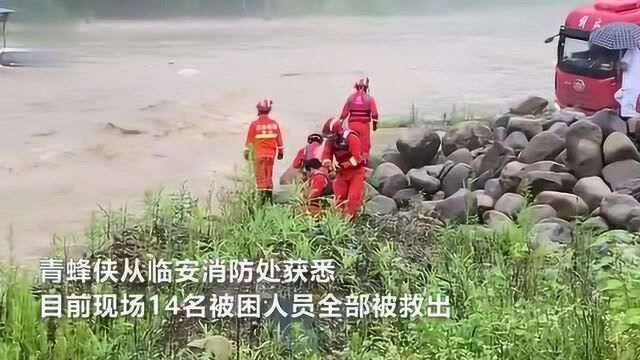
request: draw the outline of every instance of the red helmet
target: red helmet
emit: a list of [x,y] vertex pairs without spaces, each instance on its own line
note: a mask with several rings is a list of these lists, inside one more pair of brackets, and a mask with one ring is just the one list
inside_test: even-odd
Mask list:
[[339,118],[335,117],[331,117],[333,118],[328,119],[324,125],[323,128],[322,132],[324,137],[334,137],[342,133],[343,131],[342,122]]
[[261,114],[270,112],[272,108],[272,102],[273,101],[268,98],[264,98],[257,103],[256,107],[259,113]]
[[360,89],[367,90],[369,86],[369,78],[365,76],[365,77],[360,78],[357,82],[356,80],[354,87],[357,89]]

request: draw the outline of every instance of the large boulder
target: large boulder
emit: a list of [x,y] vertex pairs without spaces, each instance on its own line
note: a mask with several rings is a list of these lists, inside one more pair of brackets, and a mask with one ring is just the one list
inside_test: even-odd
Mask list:
[[569,130],[569,126],[565,123],[555,123],[547,130],[548,132],[553,133],[557,135],[564,141],[566,140],[566,134],[567,134]]
[[513,218],[523,209],[526,203],[526,199],[520,195],[512,193],[506,193],[497,201],[493,209],[508,215]]
[[441,144],[441,140],[439,135],[425,127],[418,127],[414,128],[410,128],[405,130],[401,136],[396,142],[396,146],[403,159],[408,162],[411,168],[418,168],[430,164],[440,149]]
[[473,174],[473,170],[469,165],[460,163],[456,165],[451,169],[445,177],[442,182],[442,189],[445,193],[445,197],[448,197],[452,195],[460,189],[465,187],[467,181],[471,178]]
[[573,189],[573,193],[583,199],[589,207],[591,212],[600,206],[602,199],[611,193],[611,190],[605,182],[599,177],[595,176],[593,177],[588,177],[580,179],[575,185]]
[[505,225],[506,226],[510,225],[514,222],[505,214],[495,210],[486,211],[482,216],[484,224],[488,225],[491,228],[497,230],[503,229]]
[[548,100],[542,98],[537,96],[530,96],[524,100],[515,105],[516,106],[511,107],[509,112],[514,115],[523,115],[521,116],[530,115],[538,115],[543,113],[549,104]]
[[407,177],[403,174],[401,175],[394,175],[385,180],[380,187],[380,193],[385,196],[393,198],[398,191],[409,188],[409,183]]
[[579,114],[573,112],[561,111],[557,111],[552,113],[550,119],[543,124],[543,129],[546,130],[553,128],[553,126],[558,124],[562,125],[569,126],[573,123],[578,120]]
[[602,131],[603,137],[606,138],[611,134],[615,132],[618,132],[625,135],[627,131],[627,127],[625,122],[620,118],[616,112],[608,109],[605,109],[600,111],[585,119],[592,122],[600,127]]
[[406,160],[400,153],[400,152],[394,149],[384,150],[384,152],[382,155],[382,160],[388,163],[392,163],[399,167],[404,173],[408,172],[412,167],[409,161]]
[[609,184],[613,191],[617,191],[631,180],[634,179],[640,179],[640,162],[633,160],[625,160],[617,162],[608,165],[602,170],[602,174],[606,182]]
[[597,125],[587,120],[580,120],[570,126],[569,130],[566,136],[566,157],[567,164],[577,178],[595,176],[599,175],[603,168],[602,159],[601,147],[603,140],[602,129]]
[[552,161],[544,160],[546,161],[541,161],[531,164],[524,166],[521,170],[521,176],[524,177],[528,173],[534,171],[556,172],[561,173],[568,173],[569,171],[565,165]]
[[446,157],[443,153],[442,151],[439,151],[430,164],[430,165],[434,165],[443,164],[446,162]]
[[512,117],[510,120],[507,128],[511,131],[517,131],[522,133],[526,135],[527,139],[532,139],[536,135],[543,131],[542,125],[544,120],[538,119],[529,118],[521,117]]
[[442,151],[445,156],[448,156],[456,150],[461,148],[465,148],[472,150],[482,147],[490,143],[493,139],[492,130],[486,125],[479,121],[467,121],[456,125],[447,131],[442,140]]
[[485,155],[483,154],[475,158],[470,164],[475,174],[481,174],[481,169],[483,160],[485,157]]
[[516,159],[515,158],[513,151],[499,142],[495,142],[495,143],[487,147],[483,155],[478,168],[476,174],[481,174],[487,171],[490,171],[490,177],[497,177],[501,172],[505,165]]
[[365,204],[364,208],[364,212],[369,215],[384,215],[394,213],[397,209],[396,203],[393,199],[386,197],[382,195],[377,195]]
[[494,130],[494,140],[497,141],[503,141],[507,138],[509,134],[508,130],[505,125],[504,127],[498,127],[495,129]]
[[526,148],[529,142],[526,135],[519,131],[513,131],[506,137],[504,141],[504,145],[512,149],[516,152],[520,152]]
[[[370,200],[379,194],[378,190],[371,184],[369,182],[365,182],[365,190],[364,201],[366,202]],[[333,189],[331,189],[331,192],[333,196]]]
[[519,154],[518,161],[523,163],[530,164],[540,161],[547,160],[553,160],[564,150],[565,142],[557,134],[547,131],[545,131],[533,137],[531,141],[524,150]]
[[464,163],[465,164],[470,165],[473,160],[473,156],[469,150],[465,148],[460,148],[462,149],[458,149],[445,158],[447,159],[445,160],[449,160],[456,164],[460,163]]
[[407,174],[409,180],[409,184],[412,188],[422,192],[426,194],[433,194],[439,190],[440,186],[440,182],[437,177],[430,176],[424,168],[420,169],[414,169],[410,170]]
[[373,152],[369,154],[368,166],[374,169],[375,169],[386,161],[383,160],[383,153]]
[[544,191],[548,191],[571,192],[577,181],[575,177],[569,173],[562,172],[558,173],[549,171],[532,171],[524,172],[523,170],[524,175],[517,188],[517,193],[521,194],[530,193],[534,196]]
[[546,204],[552,206],[557,213],[557,216],[563,219],[571,219],[575,217],[586,216],[590,213],[588,205],[577,195],[552,191],[544,191],[537,195],[534,201],[534,204]]
[[620,185],[619,185],[616,190],[618,193],[629,195],[633,197],[640,202],[640,179],[629,179]]
[[510,114],[504,114],[504,115],[497,117],[492,123],[492,127],[494,131],[495,134],[495,130],[502,127],[502,128],[506,128],[508,124],[508,122],[511,116]]
[[485,194],[488,195],[497,201],[505,192],[500,185],[499,179],[491,179],[485,182]]
[[503,192],[515,192],[520,184],[521,178],[521,170],[527,165],[516,161],[512,161],[505,165],[500,174],[499,181],[500,186]]
[[441,178],[441,175],[445,167],[445,163],[441,164],[433,165],[426,166],[422,168],[429,176],[439,179]]
[[475,197],[476,197],[478,206],[478,209],[482,212],[493,209],[493,208],[495,204],[495,200],[490,196],[486,194],[484,190],[477,190],[473,192]]
[[442,170],[438,178],[442,182],[444,179],[448,174],[455,166],[456,164],[451,161],[447,161],[443,164]]
[[380,189],[383,183],[391,177],[397,175],[404,175],[404,172],[396,164],[390,163],[383,163],[374,170],[372,177],[372,183],[376,188]]
[[619,227],[626,227],[632,215],[632,210],[640,207],[640,203],[632,197],[628,195],[620,194],[614,192],[604,197],[600,206],[600,215],[605,218],[609,224]]
[[633,143],[625,134],[618,132],[614,132],[605,139],[603,147],[603,151],[605,164],[610,164],[621,161],[628,160],[640,160],[640,154]]
[[[474,191],[477,190],[484,189],[486,186],[486,182],[492,179],[493,178],[492,174],[488,171],[485,172],[473,178],[469,183],[469,188]],[[475,175],[475,170],[474,173]]]
[[472,192],[467,189],[461,189],[446,199],[435,202],[434,208],[435,212],[448,222],[465,222],[477,213],[477,200]]

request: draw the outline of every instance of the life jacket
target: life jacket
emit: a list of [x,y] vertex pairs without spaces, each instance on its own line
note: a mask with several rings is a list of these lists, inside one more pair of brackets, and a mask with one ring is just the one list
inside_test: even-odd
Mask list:
[[309,172],[314,169],[320,168],[322,165],[322,160],[321,162],[324,146],[316,142],[307,145],[304,150],[303,167],[305,171]]
[[357,91],[350,96],[348,100],[349,112],[349,121],[362,121],[366,122],[371,121],[371,98],[366,92],[362,91]]
[[[352,154],[349,148],[348,137],[351,135],[358,136],[358,133],[350,129],[348,129],[343,132],[341,136],[339,136],[333,144],[333,153],[337,162],[341,163],[346,162],[350,160],[352,156]],[[363,163],[358,165],[364,165]]]

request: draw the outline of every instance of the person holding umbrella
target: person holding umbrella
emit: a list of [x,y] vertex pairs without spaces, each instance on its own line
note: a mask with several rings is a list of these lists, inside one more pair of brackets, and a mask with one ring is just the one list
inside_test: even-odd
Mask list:
[[591,35],[589,41],[590,45],[599,46],[609,50],[617,50],[624,54],[620,60],[618,65],[622,73],[621,88],[616,92],[614,96],[616,100],[620,105],[620,115],[623,119],[627,120],[632,117],[639,116],[638,107],[638,99],[640,96],[640,26],[630,23],[610,23],[594,31]]

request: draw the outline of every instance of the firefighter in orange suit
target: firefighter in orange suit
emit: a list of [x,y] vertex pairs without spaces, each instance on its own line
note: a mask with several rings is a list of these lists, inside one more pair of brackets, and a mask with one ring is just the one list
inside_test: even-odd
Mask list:
[[246,139],[246,145],[244,153],[245,160],[249,160],[250,149],[253,148],[254,154],[254,165],[257,190],[261,193],[263,201],[272,202],[273,182],[273,171],[275,159],[282,160],[284,156],[283,140],[280,127],[277,121],[269,116],[272,108],[272,101],[268,98],[260,101],[257,105],[258,117],[250,123]]
[[337,118],[331,118],[325,124],[323,128],[323,135],[326,139],[322,158],[324,167],[328,169],[335,169],[336,173],[336,177],[333,183],[333,189],[338,206],[342,213],[350,219],[354,219],[360,208],[363,202],[364,197],[365,175],[365,165],[361,153],[362,153],[360,140],[358,133],[352,129],[343,129],[341,120]]
[[376,101],[369,93],[369,77],[363,77],[354,84],[355,92],[351,94],[344,105],[340,118],[342,120],[349,119],[345,127],[357,132],[359,136],[361,145],[363,159],[366,165],[368,163],[371,146],[371,130],[377,131],[377,123],[379,116]]
[[293,164],[294,168],[303,169],[304,178],[308,185],[305,190],[305,197],[309,203],[307,210],[314,216],[320,213],[320,198],[328,193],[330,189],[331,183],[327,169],[323,167],[321,161],[323,153],[323,139],[321,135],[317,134],[311,134],[307,139],[307,145],[299,151]]

